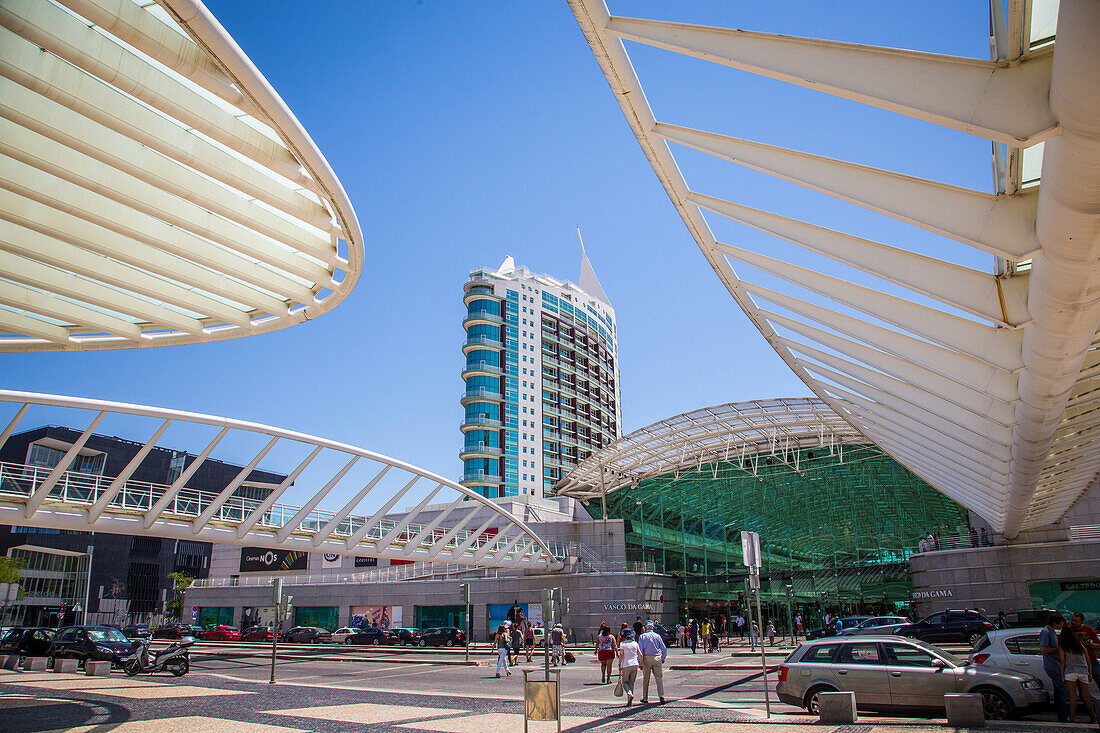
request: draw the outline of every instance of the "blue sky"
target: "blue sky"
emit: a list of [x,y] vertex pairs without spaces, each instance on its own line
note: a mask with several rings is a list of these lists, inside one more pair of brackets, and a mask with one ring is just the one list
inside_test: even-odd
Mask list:
[[[579,265],[576,226],[619,318],[623,429],[629,431],[679,412],[723,402],[808,394],[729,297],[686,230],[643,156],[565,2],[256,2],[209,0],[208,5],[305,125],[347,189],[364,231],[367,269],[348,301],[316,321],[263,336],[204,345],[115,352],[1,356],[4,384],[11,388],[150,404],[264,422],[367,447],[454,478],[459,475],[462,285],[470,268],[498,265],[506,254],[536,271],[575,281]],[[989,142],[740,72],[633,45],[629,49],[658,118],[989,191]],[[986,3],[818,2],[611,2],[611,12],[988,58]],[[676,153],[688,181],[711,194],[933,254],[948,246],[934,237],[814,193],[684,151]],[[727,242],[764,250],[772,243],[722,221],[714,227]],[[266,467],[289,470],[276,455]]]

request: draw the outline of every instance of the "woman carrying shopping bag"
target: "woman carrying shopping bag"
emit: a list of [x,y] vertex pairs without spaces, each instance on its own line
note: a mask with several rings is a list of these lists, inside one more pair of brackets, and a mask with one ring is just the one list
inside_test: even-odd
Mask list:
[[622,632],[623,640],[618,646],[620,681],[616,687],[616,696],[625,691],[627,698],[627,707],[632,705],[634,694],[634,685],[641,662],[640,650],[632,629],[626,629]]

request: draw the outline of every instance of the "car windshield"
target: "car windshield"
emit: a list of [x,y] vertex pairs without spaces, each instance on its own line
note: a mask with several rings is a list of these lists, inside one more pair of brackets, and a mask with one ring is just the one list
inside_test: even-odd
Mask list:
[[112,628],[89,628],[87,632],[89,640],[95,642],[130,642],[119,630]]
[[963,659],[924,642],[919,640],[910,640],[909,643],[921,648],[936,656],[943,658],[954,666],[965,666],[970,664],[969,660]]

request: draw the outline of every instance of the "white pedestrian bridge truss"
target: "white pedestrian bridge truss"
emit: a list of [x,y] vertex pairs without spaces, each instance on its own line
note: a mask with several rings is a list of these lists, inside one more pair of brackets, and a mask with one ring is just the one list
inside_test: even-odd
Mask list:
[[[1100,422],[1100,117],[1100,3],[1087,0],[1026,0],[991,3],[990,60],[610,15],[603,0],[569,0],[572,10],[640,145],[691,234],[732,296],[790,368],[847,421],[930,484],[978,514],[1007,536],[1057,521],[1098,481]],[[668,69],[680,74],[719,71],[700,63],[689,67],[675,53],[810,89],[992,141],[995,191],[986,193],[655,118],[628,54],[625,42],[664,50]],[[691,187],[672,154],[690,149],[699,159],[726,161],[847,202],[941,236],[943,250],[959,256],[935,257],[730,201]],[[778,250],[798,253],[784,259],[716,239],[711,223],[760,238],[729,220],[774,237]],[[726,71],[730,78],[714,94],[736,94],[737,71]],[[838,276],[804,264],[808,257],[831,263]],[[976,254],[989,255],[987,270],[971,267]],[[919,155],[923,147],[909,141],[904,149]],[[756,276],[742,280],[732,263]],[[659,55],[646,49],[648,64]]]
[[363,267],[363,238],[349,199],[324,157],[280,97],[199,0],[4,0],[0,5],[0,351],[113,349],[203,342],[267,332],[317,317],[340,303],[354,287]]
[[[455,482],[394,459],[361,448],[264,425],[208,415],[97,400],[0,390],[0,403],[11,406],[0,440],[1,448],[31,412],[37,424],[74,424],[75,415],[90,416],[87,426],[54,467],[0,462],[0,524],[164,537],[279,549],[380,557],[415,562],[452,563],[491,567],[560,570],[566,548],[546,544],[524,522],[493,502]],[[84,454],[90,437],[112,420],[143,424],[153,432],[131,460],[115,477],[67,471]],[[179,474],[169,486],[131,480],[132,476],[169,430],[192,436],[206,432],[206,446],[181,466]],[[210,492],[187,484],[218,446],[231,446],[252,456],[223,490]],[[277,456],[295,465],[263,499],[244,498],[239,491],[266,456]],[[279,503],[288,491],[306,499],[299,506]],[[416,505],[401,513],[394,508],[409,496],[416,496]]]

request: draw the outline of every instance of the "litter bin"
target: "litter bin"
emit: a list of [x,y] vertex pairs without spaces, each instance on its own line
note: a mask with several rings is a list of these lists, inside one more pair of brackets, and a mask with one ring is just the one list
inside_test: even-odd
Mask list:
[[544,670],[532,669],[524,669],[524,733],[528,732],[528,721],[557,721],[557,733],[561,733],[560,684],[560,669],[549,670],[554,675],[554,679],[530,679],[530,673],[534,672],[541,676],[545,675]]

